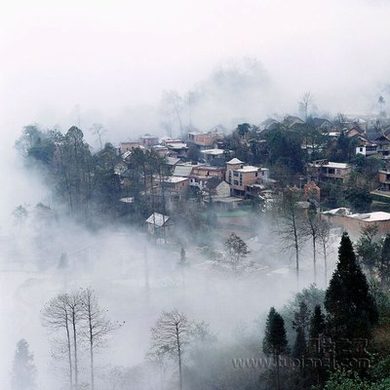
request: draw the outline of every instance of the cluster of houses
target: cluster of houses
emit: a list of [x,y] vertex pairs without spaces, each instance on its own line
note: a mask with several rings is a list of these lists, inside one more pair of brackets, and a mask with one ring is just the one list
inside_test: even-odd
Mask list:
[[[259,198],[266,201],[272,198],[275,181],[271,179],[268,168],[249,165],[235,157],[231,151],[224,149],[224,135],[218,127],[206,132],[190,131],[185,139],[165,137],[161,138],[148,134],[141,137],[136,141],[120,142],[119,152],[125,162],[135,148],[154,151],[165,160],[167,174],[155,181],[149,190],[164,191],[168,204],[184,197],[191,190],[203,196],[204,202],[212,202],[224,209],[234,209],[246,198]],[[313,118],[316,129],[321,129],[328,139],[336,141],[342,132],[346,137],[355,140],[356,154],[366,157],[375,156],[383,160],[385,167],[390,160],[390,129],[378,131],[370,122],[361,119],[342,123],[336,126],[327,119]],[[323,159],[311,162],[307,166],[306,183],[319,183],[327,181],[343,183],[347,181],[353,168],[350,164]],[[327,218],[337,222],[344,221],[344,227],[353,229],[374,221],[387,226],[390,214],[384,213],[380,215],[353,215],[344,209],[327,213]],[[268,131],[281,124],[286,128],[292,129],[297,126],[301,126],[305,123],[299,117],[289,116],[283,119],[282,123],[272,119],[262,122],[257,128],[259,132]],[[378,187],[374,193],[390,197],[390,164],[388,168],[381,169],[378,173]],[[146,221],[151,231],[171,224],[170,217],[154,212]],[[122,198],[122,202],[131,204],[132,198]],[[191,155],[195,149],[197,154],[196,160]],[[120,176],[121,172],[120,163],[116,170]]]
[[[191,189],[207,195],[205,201],[213,201],[228,208],[233,208],[245,198],[261,195],[262,191],[268,190],[273,182],[269,176],[269,169],[264,167],[257,167],[248,165],[236,158],[229,158],[229,152],[219,147],[223,135],[215,129],[208,132],[189,132],[186,141],[165,137],[161,139],[150,135],[143,136],[137,141],[122,142],[119,146],[119,152],[124,162],[135,148],[154,150],[157,154],[165,158],[168,174],[156,181],[156,188],[161,184],[168,199],[181,199]],[[201,157],[196,162],[187,157],[192,144],[199,152]],[[120,163],[116,169],[117,174],[121,174]]]

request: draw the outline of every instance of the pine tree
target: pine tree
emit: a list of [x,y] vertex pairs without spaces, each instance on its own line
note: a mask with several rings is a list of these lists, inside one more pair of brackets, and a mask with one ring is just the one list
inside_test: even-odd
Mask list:
[[265,354],[273,356],[276,363],[276,369],[277,389],[280,390],[280,375],[279,371],[280,365],[279,359],[280,355],[288,352],[288,348],[285,328],[283,319],[281,315],[272,307],[271,308],[267,320],[266,324],[265,335],[263,342],[263,350]]
[[30,390],[35,389],[35,373],[36,371],[34,363],[33,356],[29,350],[29,345],[26,340],[22,339],[17,343],[17,345],[13,364],[12,379],[11,377],[12,390]]
[[[320,305],[316,305],[312,316],[310,320],[310,331],[309,352],[312,359],[317,359],[322,360],[323,356],[323,353],[321,345],[321,340],[324,333],[326,324],[325,321],[325,316],[322,312]],[[312,371],[311,376],[314,382],[318,385],[324,380],[325,376],[325,368],[320,364],[315,364]]]
[[296,336],[295,343],[293,349],[292,354],[294,358],[301,358],[305,355],[306,351],[306,340],[305,333],[302,327],[297,327],[296,330]]
[[305,338],[309,330],[310,318],[310,311],[306,303],[303,300],[299,302],[299,310],[294,313],[294,315],[293,328],[297,330],[300,328],[303,331]]
[[318,338],[324,332],[325,328],[325,316],[322,312],[321,307],[320,305],[316,305],[312,316],[310,320],[310,338],[315,339],[313,338]]
[[357,262],[350,238],[346,232],[342,236],[339,251],[339,260],[326,293],[325,300],[325,307],[329,316],[328,323],[331,336],[335,338],[343,338],[347,339],[366,338],[370,336],[371,328],[378,320],[378,313],[375,301],[370,293],[366,278]]

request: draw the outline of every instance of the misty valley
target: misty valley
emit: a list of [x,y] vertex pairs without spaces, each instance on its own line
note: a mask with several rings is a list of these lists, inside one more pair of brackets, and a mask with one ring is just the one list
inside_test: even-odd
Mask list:
[[[93,128],[99,146],[90,147],[77,125],[65,132],[28,125],[14,144],[20,160],[20,171],[42,187],[40,202],[20,204],[12,211],[7,229],[2,228],[2,330],[10,336],[6,343],[10,370],[7,379],[14,389],[277,389],[338,389],[338,383],[350,383],[353,388],[387,388],[388,378],[378,371],[387,361],[386,329],[389,312],[390,244],[388,217],[384,202],[374,201],[369,187],[375,188],[380,161],[358,154],[367,131],[345,117],[334,120],[314,118],[307,114],[306,120],[290,116],[280,121],[270,119],[257,126],[242,122],[232,131],[217,128],[206,132],[192,130],[176,138],[147,135],[115,145],[102,141],[103,127]],[[351,152],[347,163],[336,162],[345,157],[343,148]],[[359,137],[351,136],[348,127],[358,131]],[[309,94],[302,97],[308,111]]]
[[390,0],[134,0],[5,0],[1,2],[0,29],[0,390],[390,390],[390,65],[388,23],[390,19]]

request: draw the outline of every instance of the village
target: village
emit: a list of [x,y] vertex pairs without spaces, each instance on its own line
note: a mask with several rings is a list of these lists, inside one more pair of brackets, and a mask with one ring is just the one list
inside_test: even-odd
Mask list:
[[[164,165],[163,174],[155,175],[145,188],[149,196],[165,199],[163,208],[158,207],[145,220],[148,232],[157,239],[164,237],[165,242],[174,221],[170,214],[180,202],[195,199],[204,205],[211,205],[219,212],[221,225],[233,226],[244,234],[246,228],[252,224],[252,208],[245,214],[244,210],[248,210],[248,205],[254,205],[264,211],[272,206],[286,189],[296,189],[299,193],[299,206],[304,214],[313,203],[321,217],[333,226],[349,232],[356,238],[364,227],[376,225],[380,234],[388,233],[390,225],[390,121],[383,117],[348,118],[340,115],[335,121],[323,118],[308,118],[304,120],[296,116],[286,116],[282,120],[268,119],[258,125],[240,124],[231,136],[222,126],[207,131],[191,130],[177,138],[155,136],[147,134],[136,140],[122,141],[117,149],[121,160],[114,168],[126,193],[128,165],[134,150],[156,153],[162,160]],[[302,169],[293,170],[287,179],[277,168],[289,170],[288,165],[271,162],[269,139],[273,132],[299,134],[301,143]],[[338,196],[349,191],[361,196],[355,200]],[[129,206],[135,201],[132,196],[121,197],[121,203]],[[250,151],[256,148],[256,153],[243,153],[243,147]],[[337,197],[332,196],[332,192],[339,192]]]

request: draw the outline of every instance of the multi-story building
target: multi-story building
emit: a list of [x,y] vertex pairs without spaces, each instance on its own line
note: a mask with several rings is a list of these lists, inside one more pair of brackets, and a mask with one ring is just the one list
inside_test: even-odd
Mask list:
[[308,174],[311,180],[318,181],[339,181],[343,182],[347,179],[350,174],[352,169],[350,165],[347,163],[330,162],[327,160],[318,160],[308,164]]
[[188,133],[188,142],[196,145],[203,149],[212,148],[218,138],[218,133],[213,131],[207,132],[203,132],[193,131]]
[[194,166],[189,177],[190,179],[190,186],[197,187],[202,190],[202,189],[206,188],[207,184],[211,179],[215,178],[221,181],[224,179],[225,168],[215,167],[203,165]]
[[234,158],[227,163],[226,168],[225,180],[229,183],[232,195],[241,196],[245,196],[247,192],[248,186],[258,183],[267,181],[269,177],[269,170],[266,168],[261,168],[253,166],[246,165],[245,166],[243,162],[236,158]]
[[121,142],[119,148],[120,155],[126,152],[131,151],[136,148],[140,147],[140,142],[136,141],[128,141],[124,142]]
[[378,171],[379,189],[381,191],[390,191],[390,170],[386,169],[384,170],[380,170]]

